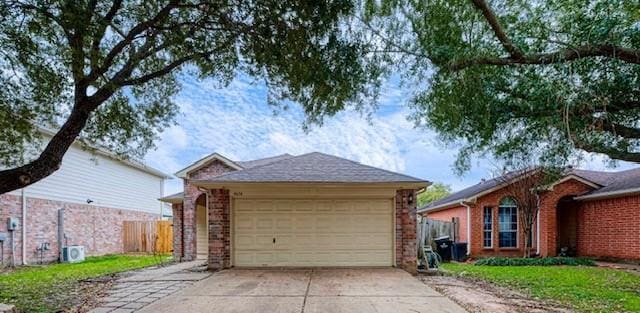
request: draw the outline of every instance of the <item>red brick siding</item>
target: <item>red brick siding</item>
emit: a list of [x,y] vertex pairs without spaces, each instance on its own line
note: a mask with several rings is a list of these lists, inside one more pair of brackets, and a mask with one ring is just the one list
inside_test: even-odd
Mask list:
[[[498,225],[499,221],[498,214],[498,204],[503,198],[509,196],[508,191],[501,189],[479,198],[471,208],[471,222],[472,226],[471,237],[471,247],[470,251],[472,256],[522,256],[521,247],[523,236],[521,232],[518,233],[518,248],[500,248],[498,242],[499,234]],[[492,225],[493,229],[492,236],[492,248],[484,248],[483,233],[482,227],[484,220],[484,207],[491,207],[493,216]]]
[[[417,198],[415,190],[406,189],[404,190],[398,190],[395,197],[396,205],[396,266],[397,266],[411,273],[416,273],[417,269],[416,222],[416,200]],[[409,202],[410,195],[413,200],[410,204]]]
[[570,180],[565,182],[558,184],[552,189],[541,196],[540,223],[540,254],[543,256],[553,256],[557,255],[557,205],[559,200],[566,196],[574,196],[581,195],[590,191],[594,188],[575,180]]
[[173,253],[174,259],[179,261],[182,260],[183,255],[183,203],[177,204],[172,204],[173,216]]
[[[157,214],[89,205],[33,198],[27,198],[27,220],[26,257],[28,263],[36,263],[40,261],[40,253],[35,249],[44,242],[48,242],[51,248],[43,254],[43,262],[49,262],[57,260],[59,255],[58,238],[58,210],[62,208],[65,210],[64,230],[67,237],[66,243],[70,245],[83,245],[87,255],[100,255],[123,252],[122,231],[123,220],[157,220],[161,216]],[[22,223],[22,197],[5,194],[0,196],[0,232],[7,232],[6,221],[8,217],[16,217]],[[22,224],[18,229],[15,233],[15,256],[16,264],[22,264]],[[8,240],[3,247],[5,265],[9,260],[12,252]]]
[[229,191],[224,189],[213,189],[209,198],[209,243],[208,266],[210,269],[217,270],[230,267],[231,252],[230,231],[230,211],[231,207],[230,200]]
[[215,160],[192,172],[188,173],[188,179],[184,179],[184,194],[182,216],[182,231],[174,232],[174,234],[181,233],[183,246],[182,257],[181,259],[186,261],[196,259],[196,242],[197,238],[196,215],[196,202],[200,196],[205,194],[189,182],[192,180],[201,180],[217,176],[235,170],[217,160]]
[[578,211],[578,254],[585,256],[596,256],[640,260],[640,194],[621,198],[587,201],[582,202]]
[[467,211],[466,207],[462,206],[458,206],[435,212],[430,212],[424,215],[428,218],[441,221],[451,222],[454,217],[457,217],[459,220],[458,232],[459,236],[456,240],[456,242],[468,242],[467,231]]
[[[577,238],[579,255],[609,257],[627,259],[640,259],[640,196],[630,196],[622,198],[576,202],[578,209]],[[479,198],[471,208],[471,255],[476,256],[521,256],[524,236],[520,231],[518,249],[502,249],[498,247],[498,205],[500,200],[509,194],[502,189]],[[540,226],[540,255],[545,256],[552,256],[557,254],[557,205],[559,200],[566,196],[577,196],[592,190],[592,187],[575,180],[570,180],[559,184],[541,196]],[[483,248],[482,232],[483,210],[485,206],[493,207],[493,247],[489,249]],[[429,218],[448,221],[454,216],[461,217],[461,237],[465,238],[463,228],[467,224],[462,222],[466,216],[465,207],[455,207],[453,208],[428,214]],[[534,232],[533,251],[536,247],[536,236]]]
[[[500,248],[498,244],[498,208],[500,200],[509,195],[506,189],[499,189],[478,199],[475,204],[471,206],[471,254],[474,256],[521,256],[523,253],[524,234],[519,229],[518,238],[518,248]],[[556,206],[558,202],[562,197],[579,195],[591,190],[591,187],[574,180],[570,180],[554,186],[553,190],[547,192],[541,196],[540,221],[541,221],[540,234],[540,252],[542,256],[552,255],[556,255]],[[487,206],[492,207],[493,219],[492,248],[483,248],[483,233],[482,229],[483,221],[483,208]],[[532,252],[536,250],[536,226],[534,222],[533,228],[534,234],[533,233]]]

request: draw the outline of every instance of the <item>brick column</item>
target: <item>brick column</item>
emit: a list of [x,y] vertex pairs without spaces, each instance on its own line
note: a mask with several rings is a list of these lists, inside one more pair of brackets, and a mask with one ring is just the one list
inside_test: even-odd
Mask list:
[[197,187],[192,185],[185,179],[184,189],[183,212],[183,219],[182,223],[183,227],[183,261],[195,260],[196,256],[196,202],[198,198],[202,193]]
[[[417,254],[416,231],[416,201],[417,203],[416,191],[412,189],[406,189],[402,190],[398,190],[395,197],[396,205],[396,265],[410,273],[415,274],[417,271]],[[409,204],[409,198],[410,194],[413,201]]]
[[230,200],[229,191],[225,189],[212,189],[209,198],[209,239],[208,268],[211,270],[218,270],[230,267]]
[[178,262],[182,260],[183,254],[183,244],[182,246],[183,238],[182,234],[183,232],[183,204],[181,203],[172,203],[173,219],[173,256],[174,260],[178,261]]

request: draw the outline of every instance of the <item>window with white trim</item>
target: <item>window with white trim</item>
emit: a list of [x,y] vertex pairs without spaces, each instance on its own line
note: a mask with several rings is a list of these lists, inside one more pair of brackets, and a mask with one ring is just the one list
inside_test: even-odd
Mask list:
[[493,219],[492,208],[490,207],[484,207],[483,218],[483,247],[486,248],[491,248],[492,246],[492,239],[493,223]]
[[517,212],[518,208],[515,199],[509,197],[501,199],[499,206],[498,219],[499,217],[499,247],[513,248],[517,247],[518,214]]

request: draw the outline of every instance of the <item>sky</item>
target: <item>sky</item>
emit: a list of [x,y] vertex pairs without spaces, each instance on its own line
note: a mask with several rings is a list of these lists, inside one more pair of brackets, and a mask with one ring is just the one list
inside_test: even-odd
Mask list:
[[[267,90],[264,84],[244,75],[240,75],[227,86],[221,86],[210,81],[200,81],[188,76],[181,77],[182,89],[174,98],[181,111],[177,125],[164,130],[155,150],[150,151],[145,158],[146,164],[168,173],[174,173],[206,155],[216,152],[236,161],[244,161],[286,153],[297,155],[316,151],[343,157],[369,165],[448,185],[455,191],[477,183],[483,178],[490,178],[496,170],[496,163],[480,158],[473,161],[471,170],[458,177],[452,168],[457,152],[456,146],[446,146],[438,140],[434,132],[422,128],[418,129],[406,118],[410,112],[406,104],[412,93],[391,81],[384,86],[378,109],[369,119],[358,112],[349,109],[327,118],[322,126],[313,126],[306,133],[303,129],[304,114],[298,105],[292,104],[288,110],[277,109],[267,104]],[[618,170],[630,168],[630,164],[620,162],[617,169],[608,168],[606,159],[600,156],[591,156],[579,167],[597,170]],[[166,182],[165,195],[182,191],[181,179],[175,178]]]

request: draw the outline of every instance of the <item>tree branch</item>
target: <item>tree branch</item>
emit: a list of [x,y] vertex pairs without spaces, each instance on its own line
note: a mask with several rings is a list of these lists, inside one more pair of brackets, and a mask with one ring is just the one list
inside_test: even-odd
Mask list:
[[79,102],[74,106],[68,119],[59,130],[52,138],[37,159],[29,163],[19,167],[7,170],[0,171],[0,194],[28,186],[54,173],[61,165],[63,157],[68,149],[78,136],[86,124],[90,116],[91,111],[87,109],[89,105]]
[[177,2],[176,0],[172,0],[164,7],[151,19],[136,25],[128,33],[128,34],[109,51],[103,61],[101,66],[92,70],[86,78],[87,81],[92,81],[107,71],[112,65],[115,58],[123,51],[125,47],[131,44],[136,37],[138,35],[153,25],[167,17],[172,9],[176,7]]
[[121,86],[127,86],[143,84],[151,80],[165,75],[169,73],[176,68],[193,59],[199,57],[205,57],[211,53],[199,53],[185,56],[174,61],[167,65],[163,68],[157,71],[141,76],[122,81],[118,83]]
[[576,139],[577,138],[573,138],[574,144],[577,148],[581,149],[587,152],[591,152],[604,154],[613,159],[638,163],[640,163],[640,152],[632,152],[618,149],[610,147],[598,146],[586,143]]
[[599,45],[586,45],[545,53],[525,55],[520,58],[479,57],[452,63],[448,67],[455,72],[472,66],[485,65],[505,66],[514,65],[530,65],[537,64],[541,65],[558,63],[593,57],[604,57],[616,59],[635,64],[640,64],[640,50],[622,47],[609,44],[603,44]]
[[497,17],[493,11],[484,0],[472,0],[472,2],[476,8],[480,10],[494,32],[496,36],[499,40],[505,49],[509,54],[511,58],[516,59],[521,59],[523,55],[522,51],[514,45],[512,41],[508,37],[505,32]]

